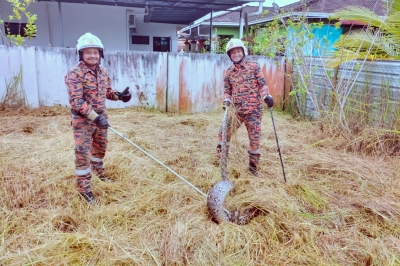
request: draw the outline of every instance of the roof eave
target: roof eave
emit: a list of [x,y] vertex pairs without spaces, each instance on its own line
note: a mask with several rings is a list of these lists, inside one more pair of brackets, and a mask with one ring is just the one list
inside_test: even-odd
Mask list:
[[[307,18],[329,18],[329,17],[332,13],[311,12],[310,12],[292,12],[294,13],[287,14],[282,16],[281,18],[285,18],[295,16],[304,16]],[[269,22],[275,19],[273,18],[275,17],[270,17],[261,19],[257,20],[251,21],[250,20],[249,25],[253,25],[265,22]]]
[[[194,24],[181,29],[182,32],[187,31],[191,29],[195,28],[199,26],[208,26],[211,24],[208,22],[202,22],[200,23]],[[214,22],[213,21],[212,26],[230,26],[234,27],[235,26],[239,26],[239,23],[225,22]]]

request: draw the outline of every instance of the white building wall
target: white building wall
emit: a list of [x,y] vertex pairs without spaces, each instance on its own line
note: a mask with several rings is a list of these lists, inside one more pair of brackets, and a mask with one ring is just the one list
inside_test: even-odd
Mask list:
[[127,50],[126,39],[127,29],[126,14],[126,8],[113,6],[106,6],[83,4],[61,3],[63,27],[64,45],[62,45],[59,11],[58,10],[58,3],[49,3],[50,13],[52,14],[51,19],[51,25],[55,26],[52,30],[52,35],[54,42],[54,46],[61,47],[75,47],[77,39],[86,32],[90,32],[101,39],[106,50]]
[[[101,39],[106,50],[110,51],[121,50],[152,51],[153,47],[152,41],[153,37],[171,37],[172,45],[172,51],[177,51],[178,43],[176,35],[178,27],[182,27],[182,25],[153,23],[143,23],[143,15],[137,15],[137,35],[146,35],[150,37],[150,45],[130,45],[130,37],[127,25],[127,10],[142,14],[144,13],[144,9],[86,4],[65,3],[61,3],[61,16],[60,18],[59,5],[57,2],[34,2],[29,8],[30,13],[38,15],[37,23],[37,37],[26,41],[24,45],[30,46],[57,47],[75,47],[77,39],[86,32],[91,32]],[[7,23],[8,17],[12,12],[12,5],[5,0],[0,0],[0,16]],[[4,25],[0,25],[0,29],[4,31]],[[62,19],[62,29],[60,24]],[[0,44],[4,44],[1,39]],[[26,19],[21,21],[25,23]]]
[[153,37],[170,37],[172,46],[171,48],[171,52],[178,52],[178,38],[176,33],[180,25],[174,25],[158,23],[144,23],[143,21],[144,15],[136,15],[137,19],[136,23],[137,25],[135,33],[131,33],[128,35],[133,36],[131,35],[150,36],[150,41],[149,45],[145,45],[131,44],[131,36],[129,39],[129,50],[140,51],[153,51]]

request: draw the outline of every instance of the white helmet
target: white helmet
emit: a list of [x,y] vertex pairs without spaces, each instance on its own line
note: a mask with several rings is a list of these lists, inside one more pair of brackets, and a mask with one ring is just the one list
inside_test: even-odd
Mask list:
[[99,49],[99,53],[101,58],[104,58],[104,47],[100,39],[96,36],[90,33],[86,33],[80,37],[77,42],[76,49],[76,51],[79,56],[79,61],[83,61],[82,50],[82,49],[87,48],[97,48]]
[[230,50],[234,48],[238,48],[239,47],[243,49],[244,56],[248,55],[247,49],[243,41],[239,39],[235,39],[233,38],[227,43],[226,48],[226,52],[230,57],[229,52]]
[[104,49],[104,47],[100,39],[96,36],[90,33],[86,33],[80,37],[77,42],[76,48],[78,52],[83,49],[86,48],[98,48],[102,50]]

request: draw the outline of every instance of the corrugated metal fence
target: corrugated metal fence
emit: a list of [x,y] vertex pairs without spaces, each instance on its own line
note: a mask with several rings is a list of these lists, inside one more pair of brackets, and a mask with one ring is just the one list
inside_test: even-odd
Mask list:
[[[224,72],[232,63],[226,55],[206,54],[193,54],[141,52],[127,51],[106,51],[105,58],[102,63],[109,71],[113,89],[122,90],[129,85],[133,96],[129,103],[107,101],[107,108],[121,108],[131,106],[144,106],[164,111],[195,112],[206,112],[215,110],[220,107],[223,94],[223,80]],[[4,96],[7,87],[20,70],[22,74],[22,85],[28,103],[31,107],[59,105],[68,106],[67,92],[64,83],[64,77],[70,67],[76,64],[78,59],[74,49],[68,48],[36,47],[12,47],[0,46],[0,96]],[[284,58],[271,59],[266,57],[254,57],[250,59],[257,61],[262,69],[278,107],[282,106],[284,95]]]
[[312,66],[308,69],[313,69],[312,76],[312,81],[309,87],[309,94],[305,102],[302,106],[305,115],[312,117],[318,117],[321,113],[342,112],[344,115],[363,120],[368,123],[390,124],[398,120],[400,112],[400,61],[372,61],[357,60],[348,62],[335,69],[326,69],[326,59],[319,59],[313,58],[311,62],[304,63]]

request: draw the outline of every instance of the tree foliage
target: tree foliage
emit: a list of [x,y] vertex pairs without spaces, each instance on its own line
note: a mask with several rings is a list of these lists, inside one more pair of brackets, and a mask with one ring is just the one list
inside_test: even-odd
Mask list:
[[[6,32],[4,34],[0,29],[0,34],[4,41],[6,36],[10,42],[10,43],[18,46],[22,45],[26,38],[30,39],[31,38],[36,37],[37,28],[35,22],[37,19],[37,15],[30,12],[27,8],[36,0],[25,0],[21,1],[17,0],[7,0],[12,6],[12,14],[8,16],[9,21],[12,22],[17,21],[18,25],[19,23],[18,33],[14,34],[11,33],[7,23],[0,18],[0,24],[5,24],[6,28]],[[23,21],[26,21],[26,25],[23,27]]]

